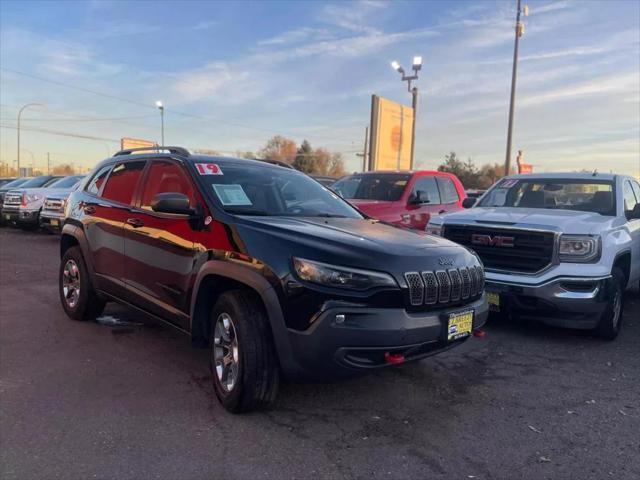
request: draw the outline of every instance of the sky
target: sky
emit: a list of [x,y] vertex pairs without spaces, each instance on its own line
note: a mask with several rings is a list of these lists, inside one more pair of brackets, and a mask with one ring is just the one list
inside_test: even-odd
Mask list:
[[[269,137],[278,134],[343,153],[349,171],[360,170],[365,128],[369,122],[372,93],[410,105],[410,95],[389,62],[395,59],[408,68],[414,55],[422,55],[424,63],[417,85],[420,91],[416,137],[416,167],[435,169],[450,150],[480,165],[504,161],[513,52],[515,0],[460,1],[222,2],[196,1],[0,1],[0,160],[11,163],[17,158],[16,119],[20,106],[33,102],[44,104],[25,108],[22,119],[21,162],[43,167],[49,151],[52,163],[70,163],[87,168],[116,151],[120,137],[160,140],[160,117],[154,101],[165,102],[165,143],[196,149],[212,149],[225,153],[259,150]],[[585,169],[640,175],[640,2],[633,0],[531,0],[520,45],[513,151],[522,150],[535,171],[569,171]]]

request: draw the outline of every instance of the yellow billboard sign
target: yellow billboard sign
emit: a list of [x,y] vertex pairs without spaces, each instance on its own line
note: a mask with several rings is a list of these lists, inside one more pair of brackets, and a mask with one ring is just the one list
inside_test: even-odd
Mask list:
[[151,141],[126,137],[121,138],[121,150],[131,149],[135,148],[156,147],[156,143]]
[[412,108],[383,98],[372,94],[371,124],[369,170],[410,170],[411,158],[412,130],[414,118],[414,112]]

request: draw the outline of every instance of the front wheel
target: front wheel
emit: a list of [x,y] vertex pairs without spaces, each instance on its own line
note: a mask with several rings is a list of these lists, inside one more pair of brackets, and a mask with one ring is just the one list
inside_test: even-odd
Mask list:
[[625,283],[625,278],[624,273],[617,267],[613,269],[608,289],[608,295],[609,301],[600,319],[599,323],[595,329],[595,333],[600,337],[607,340],[613,340],[618,336],[622,323],[622,317],[624,302],[623,300]]
[[231,413],[240,413],[266,407],[272,404],[276,397],[279,384],[279,367],[267,317],[263,307],[254,294],[240,289],[223,293],[219,298],[212,310],[210,336],[210,363],[215,393],[222,405]]
[[104,300],[100,299],[93,289],[89,277],[89,273],[80,248],[76,246],[68,249],[63,256],[60,266],[59,275],[59,293],[62,306],[65,311],[70,318],[81,321],[92,320],[101,314],[105,306]]

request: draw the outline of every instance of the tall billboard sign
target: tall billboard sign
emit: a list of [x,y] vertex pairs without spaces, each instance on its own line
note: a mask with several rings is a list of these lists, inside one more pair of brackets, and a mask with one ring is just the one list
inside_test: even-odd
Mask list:
[[412,128],[414,119],[414,112],[412,108],[383,98],[372,94],[370,146],[368,170],[406,170],[410,168],[411,158]]
[[157,144],[154,142],[147,140],[125,137],[121,139],[121,150],[131,149],[136,148],[140,148],[151,147],[155,148]]

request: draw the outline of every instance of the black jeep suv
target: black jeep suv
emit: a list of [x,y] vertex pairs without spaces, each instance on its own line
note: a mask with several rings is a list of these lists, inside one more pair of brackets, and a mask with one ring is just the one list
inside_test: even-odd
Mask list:
[[179,147],[162,147],[155,153],[125,150],[100,163],[69,198],[61,237],[59,286],[62,305],[71,318],[84,321],[99,316],[107,301],[116,301],[137,308],[188,333],[197,346],[209,345],[213,384],[219,400],[231,412],[245,411],[268,404],[275,399],[281,374],[292,379],[330,379],[422,358],[464,342],[486,319],[488,310],[483,294],[484,274],[480,260],[470,251],[447,240],[416,231],[397,228],[367,217],[313,179],[294,170],[258,161],[194,155]]

